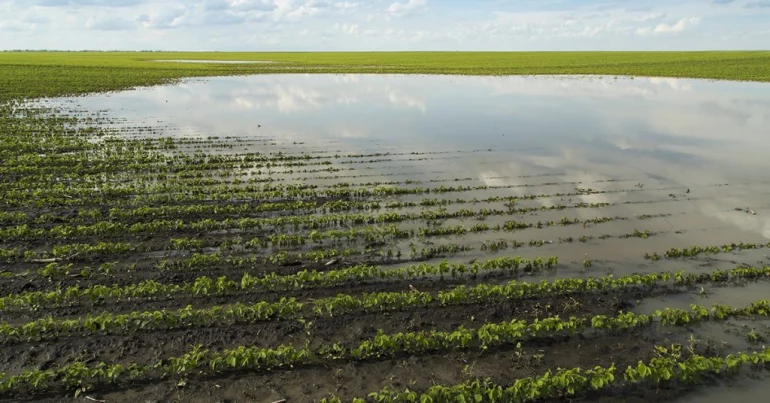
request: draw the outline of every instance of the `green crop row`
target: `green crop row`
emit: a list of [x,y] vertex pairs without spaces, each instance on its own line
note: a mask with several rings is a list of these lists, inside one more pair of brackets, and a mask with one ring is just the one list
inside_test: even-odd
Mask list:
[[541,319],[537,318],[530,322],[516,319],[500,323],[487,323],[474,330],[460,328],[452,332],[428,331],[406,333],[386,334],[381,332],[371,340],[363,341],[349,353],[354,359],[365,359],[373,357],[393,357],[405,354],[421,354],[429,351],[462,349],[478,345],[482,350],[495,346],[513,344],[531,338],[558,336],[565,333],[572,335],[589,329],[597,331],[619,332],[646,326],[654,322],[659,322],[663,325],[688,325],[712,319],[722,320],[732,316],[751,317],[755,316],[766,317],[770,315],[770,300],[759,300],[747,307],[734,309],[724,305],[716,306],[710,310],[704,306],[691,305],[690,310],[666,309],[662,311],[657,311],[651,315],[629,313],[621,313],[614,317],[603,315],[586,318],[572,317],[566,320],[557,316]]
[[[175,216],[214,214],[242,214],[283,211],[319,210],[325,212],[333,212],[357,210],[373,210],[383,208],[379,201],[358,201],[336,200],[323,202],[298,200],[299,201],[265,202],[255,205],[243,203],[233,204],[204,204],[182,205],[144,206],[126,209],[114,207],[109,210],[108,214],[111,219],[118,219],[122,220],[144,218],[167,218]],[[20,224],[32,222],[38,224],[60,221],[61,217],[51,214],[41,214],[33,218],[23,212],[0,212],[0,224]],[[460,203],[470,203],[462,199],[451,200],[447,199],[424,199],[418,202],[387,202],[384,207],[390,209],[413,207],[442,206]],[[486,199],[470,201],[476,203],[510,200],[513,204],[519,197],[491,197]],[[102,217],[102,211],[97,209],[93,215],[84,215],[79,213],[77,218],[97,219]],[[575,207],[604,207],[610,203],[581,203]],[[547,208],[543,205],[542,209],[563,209],[567,206],[553,206]],[[84,185],[93,188],[95,182],[88,182]],[[167,187],[169,182],[165,181],[163,187]],[[237,186],[238,182],[231,185]]]
[[[322,202],[313,201],[263,202],[255,205],[246,203],[234,204],[205,204],[162,206],[153,207],[149,206],[144,206],[131,209],[111,208],[108,213],[109,218],[113,220],[122,220],[153,219],[205,215],[231,215],[244,216],[266,212],[287,212],[292,211],[304,214],[320,213],[333,213],[347,211],[365,211],[378,210],[382,208],[394,209],[437,206],[470,203],[463,199],[424,199],[417,202],[399,202],[391,201],[384,204],[378,201],[357,201],[337,200]],[[62,218],[52,215],[41,215],[32,220],[24,213],[23,212],[5,213],[5,224],[22,224],[26,222],[32,222],[39,224],[54,222],[60,222]],[[579,203],[572,206],[556,205],[536,207],[509,209],[522,214],[533,212],[551,210],[564,210],[568,208],[602,208],[610,205],[610,203]],[[501,200],[501,197],[492,197],[473,201],[471,203],[487,203]],[[101,211],[97,210],[98,216],[85,217],[80,214],[77,218],[83,218],[96,219],[101,217]],[[519,201],[517,197],[504,198],[509,200],[511,204]],[[0,224],[4,218],[0,215]]]
[[73,286],[48,292],[36,291],[7,296],[0,298],[0,310],[30,308],[35,309],[47,306],[59,306],[89,301],[93,303],[114,300],[142,298],[169,298],[176,295],[200,295],[223,294],[247,291],[284,290],[300,289],[312,287],[326,287],[354,281],[377,281],[420,278],[430,276],[445,276],[474,275],[499,271],[508,272],[543,270],[555,266],[559,261],[555,258],[535,258],[531,260],[515,257],[503,257],[471,264],[450,264],[445,261],[435,265],[419,264],[393,269],[362,265],[342,269],[326,271],[305,270],[291,275],[279,275],[271,273],[258,278],[245,273],[239,281],[229,279],[223,276],[215,279],[206,276],[198,277],[195,281],[180,283],[162,283],[152,280],[124,286],[114,286],[96,285],[88,287]]
[[[368,182],[355,185],[343,182],[324,186],[318,185],[272,184],[273,180],[262,178],[240,179],[237,174],[231,173],[222,176],[237,176],[232,180],[225,182],[219,180],[199,178],[190,172],[182,172],[170,178],[168,174],[133,174],[127,177],[115,175],[105,179],[103,172],[84,175],[72,175],[71,179],[64,180],[66,187],[61,176],[68,173],[59,171],[55,174],[18,176],[18,181],[0,186],[6,198],[14,197],[23,199],[33,197],[44,198],[56,196],[69,198],[91,196],[114,198],[142,195],[164,194],[169,195],[182,194],[230,196],[249,194],[256,195],[261,194],[275,196],[279,194],[298,196],[350,196],[352,192],[360,196],[376,196],[390,193],[405,194],[463,192],[474,190],[487,190],[476,187],[448,187],[444,186],[423,188],[419,191],[392,185],[416,185],[418,181],[408,181]],[[504,188],[577,184],[577,182],[547,182],[539,184],[509,185]],[[456,183],[461,179],[437,179],[429,182],[434,183],[450,181]],[[130,156],[131,160],[142,156]]]
[[[703,246],[696,245],[688,248],[672,248],[666,251],[663,257],[670,259],[685,257],[695,257],[701,254],[711,255],[710,254],[728,253],[734,251],[770,248],[770,243],[766,244],[756,243],[748,243],[740,242],[721,245]],[[654,260],[658,260],[662,257],[656,253],[650,254],[645,252],[645,259]]]
[[[37,156],[28,154],[22,155],[5,164],[0,164],[0,171],[12,175],[30,175],[45,174],[74,167],[79,173],[86,174],[94,173],[139,172],[162,172],[173,173],[186,171],[229,170],[236,169],[245,170],[306,167],[313,166],[330,166],[336,163],[342,165],[435,160],[451,159],[459,157],[424,157],[420,156],[409,158],[383,158],[364,160],[310,161],[310,156],[289,160],[278,158],[271,158],[258,154],[213,155],[197,154],[180,154],[169,156],[156,153],[149,153],[145,148],[138,159],[131,159],[126,155],[113,156],[102,165],[90,160],[88,164],[83,164],[82,155]],[[325,156],[315,156],[316,159],[332,159]]]
[[[387,334],[380,332],[372,339],[363,341],[348,349],[339,344],[325,345],[314,350],[283,345],[275,348],[263,348],[242,346],[220,352],[214,352],[197,347],[182,357],[171,357],[152,365],[139,365],[127,366],[101,363],[91,366],[78,362],[47,370],[28,370],[12,377],[0,376],[0,394],[27,388],[39,391],[56,382],[60,382],[70,388],[80,391],[87,390],[90,385],[101,383],[116,383],[127,371],[129,380],[144,377],[154,371],[165,374],[184,375],[207,368],[214,372],[241,370],[266,370],[332,360],[360,360],[390,358],[402,355],[423,354],[430,351],[466,349],[472,347],[484,349],[495,346],[515,344],[531,338],[552,337],[563,333],[574,334],[589,328],[598,331],[610,331],[627,330],[647,325],[657,318],[664,324],[680,325],[711,318],[708,308],[693,305],[689,312],[682,310],[669,310],[651,315],[638,315],[631,313],[622,313],[615,317],[571,318],[565,320],[558,317],[535,319],[530,322],[516,319],[500,323],[487,323],[474,330],[462,328],[449,332],[433,331]],[[743,309],[734,309],[727,307],[713,308],[715,318],[723,318],[732,315],[756,315],[767,316],[770,312],[770,301],[758,301]],[[648,372],[644,367],[638,366],[625,371],[627,380],[637,381]],[[686,322],[679,319],[686,316],[692,318]],[[264,314],[269,315],[277,313],[266,310]],[[91,323],[92,329],[97,329],[97,324]],[[668,317],[677,317],[672,322]]]
[[[188,187],[194,189],[227,185],[228,186],[243,186],[285,181],[283,178],[255,177],[243,179],[237,176],[232,179],[223,179],[211,172],[204,174],[197,172],[184,172],[177,174],[132,174],[130,178],[133,185],[160,185],[169,191],[182,189]],[[73,175],[69,173],[58,172],[58,174],[28,175],[16,178],[16,182],[0,183],[0,190],[16,190],[43,187],[47,184],[62,179],[62,176],[72,176],[71,180],[83,188],[105,183],[103,175]],[[403,181],[373,181],[358,183],[338,182],[328,185],[320,185],[313,188],[323,188],[327,187],[340,188],[369,187],[422,184],[422,181],[408,179]],[[328,175],[297,178],[299,181],[356,178],[391,176],[396,174],[382,174],[372,175],[360,174],[358,175]],[[433,179],[426,181],[430,183],[472,181],[478,180],[474,178],[449,178],[447,179]],[[153,187],[145,188],[151,193]]]
[[[410,188],[386,186],[379,186],[372,188],[338,188],[316,189],[317,187],[285,185],[281,186],[223,186],[199,188],[190,188],[184,185],[170,186],[164,183],[148,188],[133,182],[127,185],[119,186],[109,183],[101,185],[96,191],[93,187],[71,188],[61,183],[54,183],[44,189],[8,191],[1,200],[8,206],[26,206],[32,203],[36,205],[91,205],[95,204],[108,205],[115,202],[115,198],[123,199],[122,204],[141,206],[156,204],[188,203],[206,201],[230,201],[234,200],[265,201],[293,199],[318,199],[323,198],[342,199],[379,197],[397,195],[442,194],[453,192],[467,192],[514,188],[521,185],[481,186],[445,186],[422,188]],[[521,200],[545,197],[568,197],[592,194],[615,193],[622,191],[605,191],[590,189],[576,188],[574,192],[545,195],[532,194],[519,196]]]
[[[458,235],[503,230],[501,225],[491,227],[486,224],[477,224],[468,229],[462,226],[446,227],[420,227],[415,229],[403,230],[393,225],[380,227],[372,226],[342,230],[313,231],[305,235],[274,234],[264,238],[255,237],[245,241],[239,237],[215,243],[197,238],[171,238],[169,249],[174,250],[200,250],[205,247],[218,247],[221,252],[207,255],[196,254],[191,257],[178,260],[162,260],[153,267],[159,270],[201,270],[219,264],[241,267],[268,263],[279,264],[306,259],[310,262],[318,262],[337,257],[345,257],[367,254],[368,250],[326,248],[293,254],[281,251],[264,256],[247,257],[221,256],[222,252],[238,248],[249,249],[260,247],[280,247],[305,245],[309,242],[320,244],[327,239],[335,243],[345,240],[353,241],[359,239],[373,243],[403,238]],[[144,245],[119,242],[99,242],[91,244],[69,244],[57,245],[49,252],[40,253],[19,248],[6,249],[0,248],[0,260],[9,263],[20,261],[36,263],[52,263],[64,261],[77,261],[111,257],[132,253],[164,250]],[[415,259],[429,259],[464,252],[474,249],[471,245],[449,244],[420,248],[410,243],[410,258]],[[553,242],[540,239],[534,239],[527,242],[499,240],[482,242],[479,249],[485,252],[492,252],[525,246],[540,247]],[[634,230],[633,233],[617,235],[604,234],[599,239],[618,238],[647,238],[657,233]],[[377,251],[382,259],[400,258],[402,253],[400,249],[387,248]],[[77,268],[86,277],[94,270]],[[560,243],[574,241],[572,237],[558,239]],[[582,236],[578,240],[585,242],[594,237]],[[64,277],[73,273],[57,270]]]
[[[260,218],[228,218],[223,220],[203,219],[186,222],[182,220],[155,220],[130,224],[118,223],[111,221],[100,221],[93,224],[76,226],[65,224],[53,226],[49,229],[33,228],[26,224],[0,229],[0,237],[8,241],[29,241],[43,238],[62,239],[69,239],[78,237],[97,236],[103,237],[125,235],[150,234],[191,231],[196,232],[205,232],[234,229],[247,230],[270,228],[318,229],[337,226],[382,224],[418,220],[433,220],[479,218],[494,216],[519,215],[523,209],[505,210],[487,209],[483,208],[478,210],[463,209],[451,212],[444,210],[427,210],[409,213],[400,213],[392,212],[376,214],[333,214],[310,216],[284,216]],[[580,224],[586,225],[590,223],[598,224],[618,220],[628,220],[623,217],[599,217],[582,220],[578,218],[571,219],[563,217],[558,221],[549,221],[533,223],[527,223],[515,221],[507,221],[500,227],[507,232],[521,229]]]
[[[207,156],[197,163],[191,162],[174,163],[177,158],[164,158],[161,154],[145,153],[140,154],[140,160],[131,160],[124,154],[119,157],[114,156],[97,161],[89,161],[84,165],[81,155],[72,156],[69,162],[45,160],[50,163],[41,163],[30,159],[28,154],[19,157],[0,169],[4,174],[13,175],[31,175],[48,174],[63,170],[77,173],[83,175],[89,174],[104,173],[114,174],[119,173],[175,173],[193,171],[225,171],[237,169],[244,170],[283,168],[292,168],[314,166],[332,166],[332,161],[308,162],[304,161],[276,162],[247,162],[229,161],[213,162],[208,160],[225,156]],[[416,160],[423,160],[420,158],[414,159],[403,159],[403,161]],[[378,162],[392,161],[387,158]]]
[[[321,188],[317,185],[265,184],[257,186],[253,185],[232,186],[228,185],[210,186],[191,186],[184,184],[157,183],[148,181],[131,181],[126,184],[103,183],[98,189],[86,186],[74,187],[64,183],[53,183],[44,188],[8,190],[3,194],[5,202],[14,205],[35,198],[86,198],[90,197],[109,198],[124,197],[145,194],[151,196],[162,194],[174,200],[177,196],[188,195],[184,200],[189,201],[204,199],[223,200],[245,198],[262,200],[295,198],[314,199],[328,198],[339,199],[359,199],[373,197],[404,195],[459,193],[499,189],[508,189],[522,187],[533,187],[534,185],[463,186],[407,187],[386,186],[366,187],[335,187]],[[577,194],[603,193],[599,191],[576,189]],[[134,199],[141,205],[149,198],[140,196]],[[104,174],[97,169],[93,174]],[[220,176],[232,176],[224,173]]]
[[[273,303],[261,302],[251,305],[239,304],[194,310],[190,307],[173,311],[141,311],[124,314],[114,314],[107,312],[72,320],[58,320],[48,317],[19,326],[8,324],[0,325],[0,333],[10,340],[34,339],[53,335],[86,332],[120,333],[141,330],[181,328],[246,323],[268,320],[285,320],[316,316],[331,316],[362,312],[382,312],[434,305],[449,306],[473,303],[494,303],[504,300],[553,297],[591,292],[601,292],[638,287],[653,287],[673,279],[675,285],[691,285],[708,281],[723,283],[731,279],[753,279],[770,276],[770,269],[737,268],[730,271],[719,271],[703,274],[666,273],[617,277],[610,276],[584,279],[560,279],[535,283],[514,281],[500,285],[481,284],[474,286],[463,286],[433,294],[419,291],[374,293],[357,296],[343,294],[320,299],[307,303],[285,298]],[[681,325],[708,319],[724,319],[731,316],[767,315],[767,301],[761,301],[742,310],[738,310],[719,305],[713,307],[711,311],[695,306],[689,311],[666,309],[651,316],[629,314],[613,319],[602,316],[595,316],[592,326],[607,329],[625,328],[635,323],[648,323],[657,317],[663,324]],[[628,321],[621,328],[621,321]]]
[[[640,361],[634,366],[628,366],[621,376],[615,364],[605,367],[598,366],[591,369],[580,368],[549,370],[542,375],[518,379],[507,386],[496,384],[488,380],[471,380],[451,386],[435,385],[421,393],[410,390],[395,390],[387,387],[379,391],[370,393],[366,397],[352,398],[353,403],[375,402],[382,403],[395,403],[486,402],[495,403],[502,402],[519,403],[532,402],[550,399],[569,400],[574,397],[594,392],[627,386],[646,386],[657,388],[667,384],[692,384],[705,381],[708,377],[723,374],[734,374],[747,365],[764,370],[770,362],[770,347],[757,352],[732,354],[724,357],[692,354],[685,358],[681,351],[681,346],[674,345],[669,347],[655,346],[656,356],[646,363]],[[341,398],[332,396],[322,400],[321,403],[343,403]]]
[[[245,257],[221,256],[222,252],[242,248],[246,250],[255,248],[299,246],[309,243],[321,244],[327,239],[336,244],[344,240],[353,241],[359,239],[373,243],[405,238],[459,235],[503,230],[503,226],[498,225],[491,227],[486,224],[477,224],[468,229],[462,226],[444,227],[420,227],[415,229],[403,230],[394,225],[381,226],[370,226],[340,230],[312,231],[308,234],[273,234],[267,237],[255,237],[245,241],[239,237],[222,241],[218,243],[195,238],[171,238],[169,249],[174,250],[200,250],[205,247],[218,247],[221,252],[205,255],[197,253],[191,257],[177,260],[162,260],[153,267],[159,270],[201,270],[216,265],[224,264],[240,267],[271,263],[278,264],[305,259],[311,262],[317,262],[333,258],[367,254],[370,250],[326,248],[293,254],[281,251],[264,256]],[[9,263],[20,261],[43,263],[66,261],[77,261],[111,257],[132,253],[164,250],[143,245],[120,242],[98,242],[93,244],[69,244],[57,245],[49,252],[26,251],[20,248],[6,249],[0,248],[0,260]],[[419,248],[410,243],[410,258],[415,259],[429,259],[474,250],[471,245],[451,244]],[[481,242],[479,251],[492,252],[525,246],[540,247],[553,242],[540,239],[534,239],[527,242],[498,240]],[[617,235],[604,234],[599,239],[618,238],[647,238],[656,234],[651,232],[634,230],[633,233]],[[382,259],[401,258],[402,252],[398,249],[388,248],[377,251]],[[574,241],[572,237],[558,239],[560,243]],[[594,237],[582,236],[578,240],[585,242]],[[523,225],[509,225],[515,229]],[[72,273],[61,272],[64,277]],[[91,269],[82,273],[92,273]]]

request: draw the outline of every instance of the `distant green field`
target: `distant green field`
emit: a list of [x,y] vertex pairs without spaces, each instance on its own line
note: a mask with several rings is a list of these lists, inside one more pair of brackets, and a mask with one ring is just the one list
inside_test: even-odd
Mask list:
[[[770,81],[770,51],[740,52],[441,52],[265,53],[100,52],[0,52],[0,100],[47,96],[56,96],[115,90],[146,85],[154,85],[185,77],[246,74],[285,73],[360,73],[502,75],[569,74],[629,75],[760,81]],[[157,62],[165,59],[248,60],[274,61],[269,64],[250,64],[232,65],[175,63]]]

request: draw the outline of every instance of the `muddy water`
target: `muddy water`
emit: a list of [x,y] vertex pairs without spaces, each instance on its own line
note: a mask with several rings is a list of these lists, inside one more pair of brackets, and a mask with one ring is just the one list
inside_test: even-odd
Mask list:
[[678,403],[712,403],[735,402],[766,402],[770,393],[770,379],[765,375],[761,375],[754,379],[740,379],[706,388],[702,388],[692,394],[677,400]]

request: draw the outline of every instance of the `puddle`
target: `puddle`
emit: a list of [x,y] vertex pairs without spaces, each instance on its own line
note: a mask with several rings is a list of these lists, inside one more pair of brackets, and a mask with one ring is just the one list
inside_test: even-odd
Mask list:
[[736,400],[747,402],[760,402],[767,401],[767,398],[770,393],[770,377],[764,375],[760,375],[753,379],[740,378],[729,383],[721,382],[716,386],[698,388],[696,391],[692,392],[685,396],[674,401],[677,403],[721,403]]
[[188,63],[216,64],[261,64],[276,63],[273,61],[251,60],[204,60],[182,59],[176,60],[154,60],[152,61],[159,62]]
[[743,286],[734,285],[728,286],[704,286],[703,291],[689,292],[661,298],[647,299],[634,309],[635,312],[649,314],[657,310],[669,308],[689,310],[690,304],[695,304],[707,307],[720,304],[725,304],[737,308],[748,306],[753,301],[770,298],[770,283],[766,282],[758,282],[756,283],[748,283]]

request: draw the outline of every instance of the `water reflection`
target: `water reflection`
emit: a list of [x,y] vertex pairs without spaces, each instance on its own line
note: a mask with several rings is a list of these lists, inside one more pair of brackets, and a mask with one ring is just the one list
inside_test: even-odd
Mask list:
[[624,153],[638,150],[652,153],[654,157],[675,162],[686,156],[690,162],[709,160],[724,154],[719,147],[728,147],[741,152],[738,164],[746,164],[746,157],[762,161],[761,149],[750,149],[750,145],[770,147],[765,138],[766,125],[770,122],[770,85],[762,84],[650,78],[499,77],[274,75],[263,76],[215,78],[85,99],[82,103],[117,109],[126,108],[140,116],[162,114],[164,122],[189,124],[197,122],[217,132],[237,131],[244,133],[257,122],[269,123],[273,133],[291,129],[310,138],[322,139],[335,133],[328,126],[353,126],[359,122],[366,122],[368,136],[384,139],[409,138],[419,144],[436,145],[437,140],[453,142],[437,144],[442,147],[477,144],[481,147],[520,145],[524,142],[547,146],[548,155],[559,156],[557,148],[568,144],[601,151],[610,149]]
[[[614,191],[644,186],[646,197],[686,199],[691,212],[700,213],[680,225],[702,224],[704,228],[724,226],[729,232],[720,235],[744,240],[752,236],[770,238],[770,207],[766,200],[770,147],[767,129],[770,125],[770,84],[671,79],[667,78],[398,76],[381,75],[264,75],[260,76],[216,78],[81,99],[77,101],[87,109],[108,109],[132,123],[158,121],[184,130],[167,133],[171,135],[213,135],[262,136],[276,139],[278,146],[302,142],[305,150],[330,150],[352,153],[383,150],[402,152],[492,150],[484,153],[465,153],[461,160],[440,159],[400,165],[426,172],[442,172],[440,178],[473,177],[486,184],[501,186],[528,183],[522,176],[559,173],[558,181],[586,183],[585,187]],[[621,202],[635,199],[632,192],[581,196],[584,202]],[[756,216],[734,211],[749,206],[757,212]],[[508,194],[528,193],[528,189],[513,189]],[[565,186],[562,191],[571,191],[576,186]],[[629,206],[626,213],[638,212]]]

